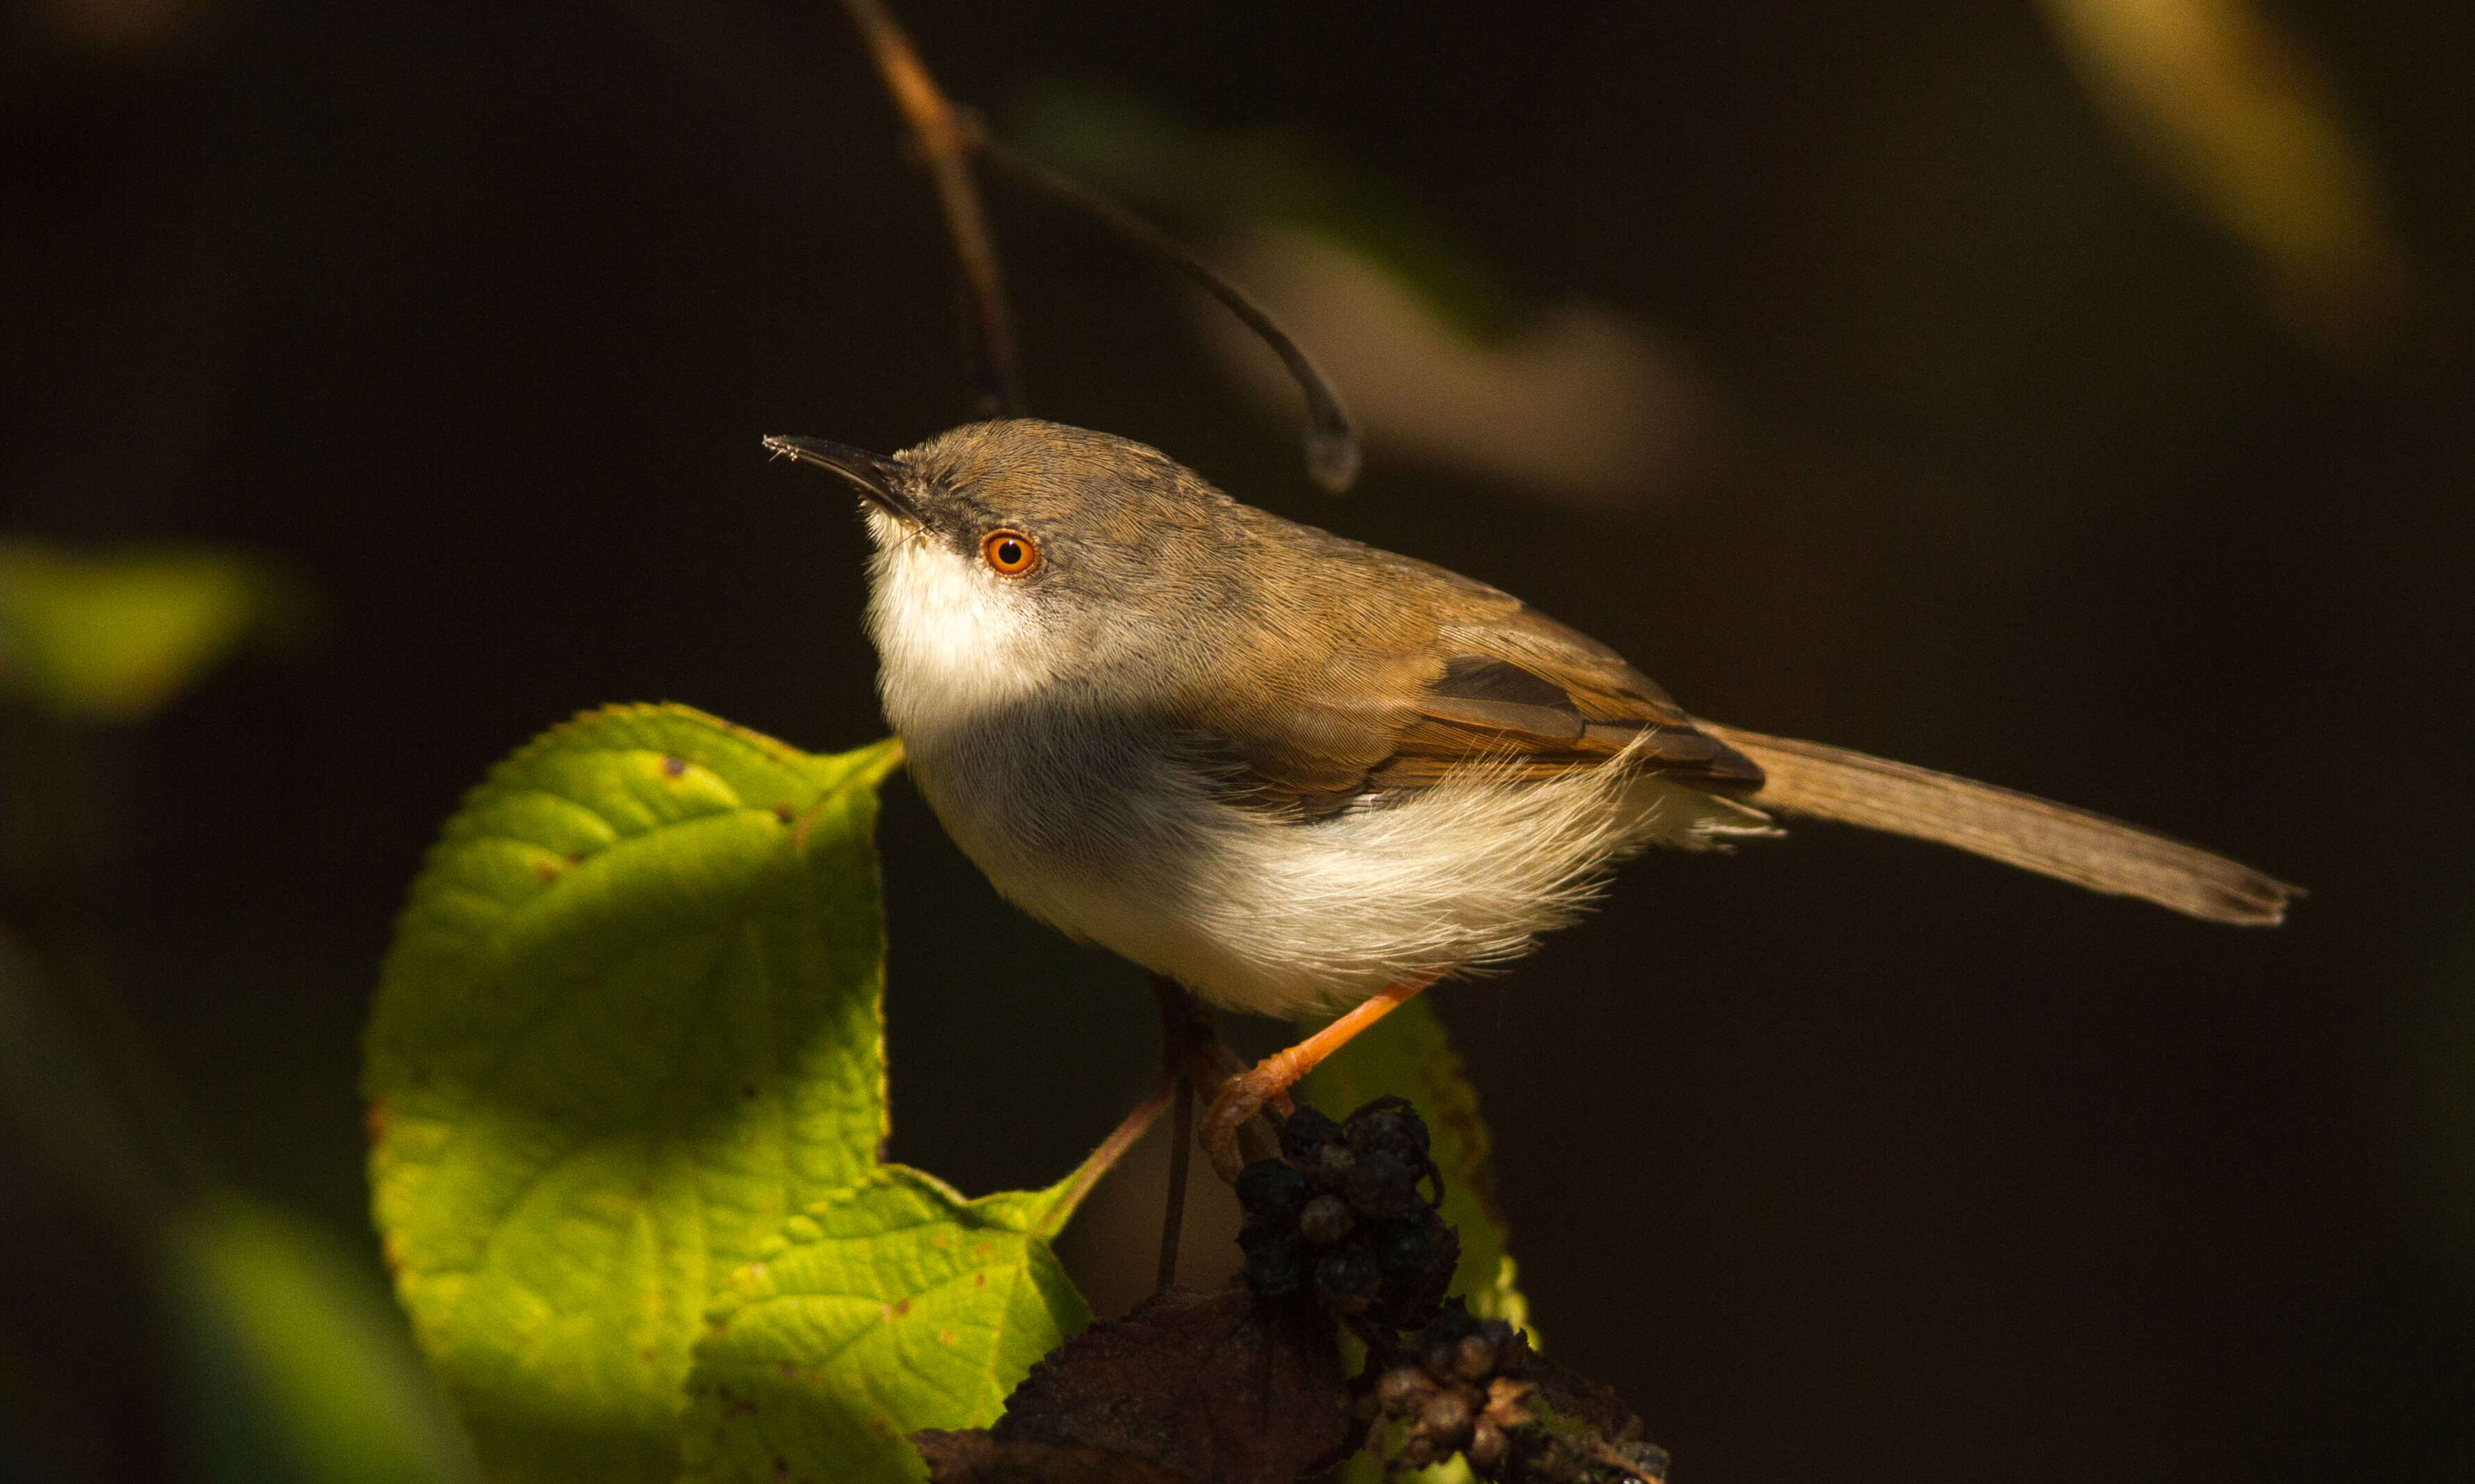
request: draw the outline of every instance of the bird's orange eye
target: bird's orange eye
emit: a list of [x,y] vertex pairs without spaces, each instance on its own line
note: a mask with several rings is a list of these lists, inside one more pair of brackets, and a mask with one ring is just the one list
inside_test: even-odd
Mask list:
[[1040,563],[1038,544],[1028,536],[1011,529],[1000,529],[988,534],[982,542],[981,550],[985,563],[1001,575],[1019,576],[1029,572]]

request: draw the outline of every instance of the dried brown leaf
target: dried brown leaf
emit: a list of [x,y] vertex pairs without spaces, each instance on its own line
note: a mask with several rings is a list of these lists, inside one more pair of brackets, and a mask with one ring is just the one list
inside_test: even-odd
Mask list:
[[912,1441],[929,1466],[931,1484],[1196,1484],[1192,1479],[1163,1465],[1089,1445],[997,1439],[985,1429],[958,1431],[924,1430],[912,1435]]
[[[991,1436],[995,1443],[1078,1447],[1156,1466],[1195,1484],[1287,1484],[1332,1466],[1357,1445],[1361,1427],[1353,1417],[1331,1322],[1303,1307],[1259,1302],[1241,1287],[1212,1294],[1170,1288],[1120,1320],[1093,1326],[1043,1359],[1015,1392]],[[1014,1484],[1015,1475],[957,1475],[957,1484]],[[1045,1476],[1025,1472],[1026,1484]]]
[[1651,1441],[1639,1417],[1605,1384],[1532,1352],[1525,1357],[1519,1375],[1534,1387],[1524,1400],[1539,1423],[1514,1434],[1514,1455],[1496,1477],[1526,1481],[1635,1480],[1657,1484],[1667,1476],[1668,1456]]

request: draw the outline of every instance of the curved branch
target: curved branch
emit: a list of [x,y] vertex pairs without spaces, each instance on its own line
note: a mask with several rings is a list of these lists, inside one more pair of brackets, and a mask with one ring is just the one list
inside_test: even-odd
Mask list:
[[1246,294],[1195,256],[1186,246],[1134,211],[993,138],[968,114],[958,117],[968,146],[1002,171],[1084,213],[1187,277],[1229,309],[1277,353],[1303,394],[1308,413],[1307,454],[1310,476],[1329,493],[1342,493],[1355,481],[1362,460],[1355,426],[1333,384],[1282,328]]
[[910,130],[937,192],[963,280],[974,375],[983,416],[1019,416],[1024,413],[1000,259],[971,169],[972,155],[1083,213],[1179,272],[1221,303],[1274,351],[1302,391],[1308,413],[1307,460],[1310,476],[1326,491],[1339,494],[1355,482],[1362,461],[1356,428],[1334,385],[1267,312],[1170,235],[1128,208],[992,138],[969,111],[957,108],[936,84],[905,33],[880,0],[842,0]]

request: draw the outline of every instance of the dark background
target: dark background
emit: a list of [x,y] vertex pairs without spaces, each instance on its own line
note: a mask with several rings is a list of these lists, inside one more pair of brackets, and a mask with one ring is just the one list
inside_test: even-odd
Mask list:
[[[1206,125],[1292,124],[1397,188],[1529,292],[1581,291],[1662,327],[1726,410],[1722,452],[1643,502],[1593,511],[1382,455],[1341,501],[1305,486],[1290,428],[1231,388],[1167,282],[1071,222],[997,198],[1035,411],[1155,442],[1246,499],[1495,581],[1620,647],[1700,713],[2002,781],[2206,840],[2314,889],[2281,932],[2214,929],[1915,845],[1818,826],[1730,859],[1655,857],[1628,868],[1607,910],[1503,977],[1440,991],[1497,1130],[1503,1192],[1535,1314],[1558,1355],[1617,1384],[1692,1481],[2465,1478],[2475,1452],[2475,791],[2469,784],[2475,435],[2456,294],[2475,252],[2469,12],[2452,0],[2276,5],[2348,102],[2424,289],[2382,354],[2333,359],[2280,325],[2243,252],[2160,185],[2090,101],[2032,8],[1944,0],[1885,4],[913,4],[904,14],[953,92],[995,108],[1052,78],[1123,85]],[[819,750],[879,735],[851,500],[757,450],[776,430],[896,449],[970,415],[939,219],[835,8],[820,3],[192,4],[134,42],[80,39],[65,0],[11,13],[0,69],[0,528],[73,544],[210,542],[285,559],[322,594],[323,638],[294,656],[243,660],[147,724],[90,738],[109,844],[90,937],[207,1156],[243,1188],[310,1213],[373,1255],[364,1208],[355,1039],[400,897],[436,826],[491,762],[552,720],[603,700],[678,698]],[[976,1190],[1048,1180],[1112,1124],[1148,1075],[1153,1025],[1139,975],[1003,908],[898,783],[885,817],[896,1154]],[[170,1468],[144,1285],[0,1134],[0,1432],[76,1477],[146,1478]]]

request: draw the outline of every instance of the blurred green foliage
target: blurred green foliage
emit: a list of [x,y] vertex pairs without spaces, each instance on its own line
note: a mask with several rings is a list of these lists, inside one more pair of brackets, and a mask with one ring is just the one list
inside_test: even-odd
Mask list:
[[[2421,990],[2399,1023],[2408,1131],[2405,1153],[2416,1199],[2408,1231],[2428,1247],[2433,1267],[2462,1294],[2475,1295],[2475,941],[2465,937],[2462,927],[2427,971]],[[2475,889],[2461,887],[2462,899],[2475,899]]]
[[1304,229],[1371,260],[1425,303],[1441,323],[1474,338],[1491,337],[1514,327],[1525,305],[1497,270],[1389,182],[1342,162],[1308,132],[1274,126],[1221,132],[1200,128],[1134,94],[1052,83],[1027,94],[1010,117],[1010,133],[1031,152],[1096,188],[1213,232],[1273,225]]
[[35,957],[0,934],[0,1114],[34,1136],[34,1152],[78,1197],[96,1226],[147,1268],[159,1312],[170,1399],[182,1425],[180,1451],[190,1474],[219,1484],[463,1484],[479,1478],[469,1448],[383,1296],[332,1238],[296,1217],[239,1196],[198,1169],[178,1167],[139,1109],[168,1097],[162,1089],[128,1085],[139,1073],[133,1058],[100,1059],[57,1005],[57,990]]
[[479,1477],[471,1451],[396,1321],[352,1260],[324,1233],[273,1208],[223,1194],[175,1221],[164,1244],[162,1281],[174,1326],[186,1425],[202,1477],[219,1484],[284,1480],[312,1484],[455,1484]]
[[306,604],[298,585],[265,563],[226,552],[170,550],[86,556],[23,539],[0,540],[0,693],[14,694],[67,718],[129,721],[150,715],[196,682],[252,636],[297,628]]

